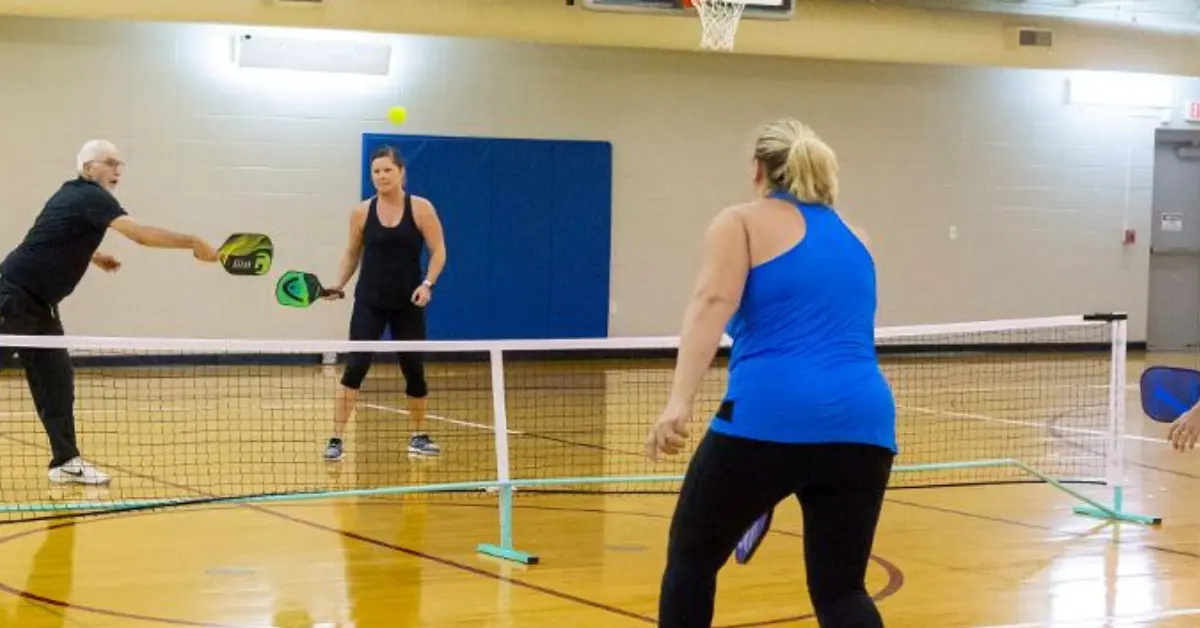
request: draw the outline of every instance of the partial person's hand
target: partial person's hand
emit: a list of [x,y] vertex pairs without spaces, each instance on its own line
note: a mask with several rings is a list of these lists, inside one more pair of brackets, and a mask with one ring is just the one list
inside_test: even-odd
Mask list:
[[92,262],[98,267],[107,272],[117,272],[122,266],[121,262],[114,257],[110,255],[102,253],[97,253],[92,257]]
[[1181,452],[1194,449],[1200,434],[1200,413],[1194,410],[1186,413],[1172,424],[1167,439],[1175,450]]
[[411,299],[413,303],[420,307],[424,307],[431,301],[432,295],[432,290],[427,285],[423,284],[413,291]]
[[653,461],[657,461],[659,452],[669,455],[674,455],[680,452],[684,446],[689,433],[687,423],[692,414],[690,408],[676,408],[668,407],[660,416],[651,428],[646,441],[646,456]]
[[202,239],[197,239],[192,248],[195,259],[205,262],[214,262],[218,261],[218,251]]

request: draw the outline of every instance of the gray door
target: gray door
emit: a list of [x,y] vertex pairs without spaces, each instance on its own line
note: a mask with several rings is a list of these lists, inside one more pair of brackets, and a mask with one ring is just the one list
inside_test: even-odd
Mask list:
[[1200,131],[1159,131],[1156,140],[1152,217],[1147,347],[1152,350],[1178,351],[1200,347]]

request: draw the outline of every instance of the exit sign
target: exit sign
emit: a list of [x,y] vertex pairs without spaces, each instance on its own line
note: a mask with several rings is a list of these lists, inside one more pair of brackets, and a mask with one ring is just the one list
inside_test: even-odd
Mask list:
[[1200,122],[1200,101],[1190,101],[1186,107],[1185,118],[1187,122]]

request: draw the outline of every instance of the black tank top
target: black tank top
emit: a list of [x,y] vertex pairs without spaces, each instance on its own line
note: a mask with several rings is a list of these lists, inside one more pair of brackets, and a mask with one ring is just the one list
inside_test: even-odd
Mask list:
[[425,242],[422,234],[416,224],[410,195],[405,194],[403,215],[399,224],[391,229],[381,223],[377,209],[378,198],[372,198],[363,229],[363,247],[359,279],[356,285],[356,298],[368,304],[380,307],[397,308],[411,304],[412,293],[423,281],[421,256]]

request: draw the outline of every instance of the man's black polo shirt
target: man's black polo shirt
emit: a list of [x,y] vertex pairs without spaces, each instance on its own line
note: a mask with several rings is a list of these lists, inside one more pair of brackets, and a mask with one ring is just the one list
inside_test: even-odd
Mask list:
[[110,193],[95,183],[78,177],[63,184],[46,204],[22,242],[0,265],[0,276],[5,281],[20,287],[50,305],[56,305],[76,289],[112,222],[127,213]]

